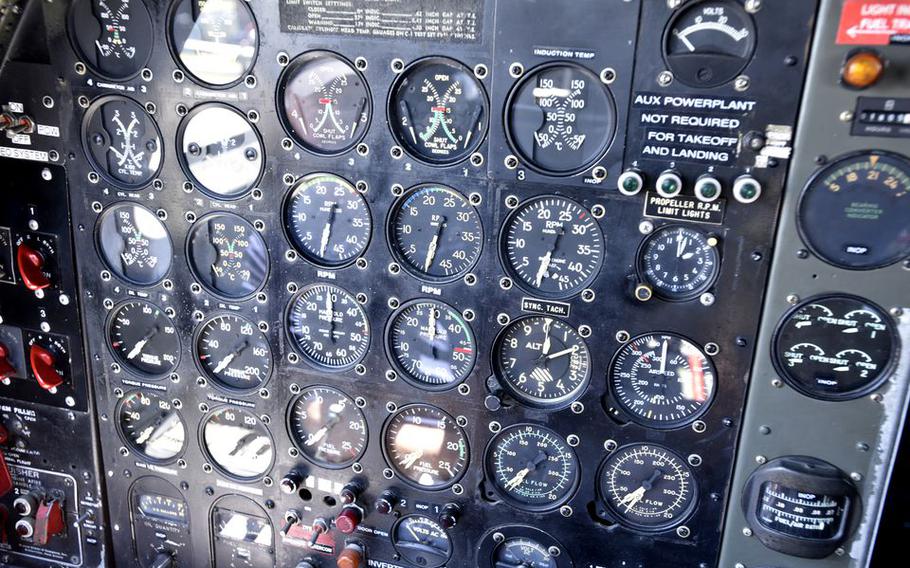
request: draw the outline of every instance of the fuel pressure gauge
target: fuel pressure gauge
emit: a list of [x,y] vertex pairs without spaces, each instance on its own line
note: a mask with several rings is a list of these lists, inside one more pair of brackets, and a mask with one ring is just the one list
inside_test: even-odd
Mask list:
[[437,407],[425,404],[412,404],[397,411],[385,425],[382,440],[383,453],[388,463],[403,481],[420,489],[435,491],[449,488],[460,479],[468,466],[469,452],[466,433],[453,417]]
[[366,447],[369,433],[365,417],[358,404],[346,394],[334,388],[326,386],[312,386],[303,389],[300,394],[291,405],[288,412],[288,427],[293,442],[306,458],[317,465],[331,469],[340,469],[350,465],[360,458]]

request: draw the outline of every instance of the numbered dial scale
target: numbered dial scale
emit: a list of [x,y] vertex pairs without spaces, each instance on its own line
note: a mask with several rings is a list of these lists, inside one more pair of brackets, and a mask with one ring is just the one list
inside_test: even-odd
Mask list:
[[452,545],[449,535],[439,523],[428,517],[421,515],[409,515],[401,519],[396,523],[391,532],[391,540],[396,551],[401,558],[412,565],[427,568],[439,568],[445,565],[452,553]]
[[181,348],[178,332],[172,319],[159,307],[145,300],[133,299],[124,302],[113,309],[108,324],[108,339],[111,350],[120,365],[145,378],[161,377],[174,371],[178,364]]
[[223,474],[240,481],[254,481],[262,477],[271,469],[275,455],[274,443],[268,429],[257,416],[248,410],[232,407],[223,406],[214,410],[204,419],[201,429],[201,442],[204,450],[211,463]]
[[368,428],[364,415],[354,400],[339,390],[325,386],[314,386],[303,389],[291,406],[288,415],[288,427],[293,442],[305,458],[317,465],[331,469],[339,469],[349,466],[359,459],[366,447],[368,439]]
[[96,231],[96,240],[100,255],[105,264],[111,272],[124,281],[139,286],[151,286],[163,280],[170,268],[173,255],[173,246],[166,227],[153,212],[141,205],[128,202],[122,202],[110,206],[100,216]]
[[426,490],[443,490],[455,484],[464,473],[469,461],[469,448],[465,432],[450,415],[438,408],[427,404],[414,404],[402,408],[391,417],[384,427],[382,446],[386,460],[399,477],[408,484]]
[[520,525],[508,525],[494,528],[485,534],[477,549],[477,568],[570,568],[574,566],[569,552],[547,532],[530,526]]
[[244,299],[260,289],[265,283],[269,268],[269,259],[264,239],[249,222],[232,213],[215,213],[204,217],[194,224],[187,239],[187,254],[190,267],[196,279],[207,289],[215,295],[234,300]]
[[154,40],[154,30],[150,14],[143,0],[78,0],[72,3],[69,19],[70,36],[82,61],[95,73],[108,80],[121,81],[135,77],[146,64],[151,54]]
[[95,171],[115,186],[127,189],[138,189],[147,186],[158,174],[163,162],[162,137],[157,125],[142,105],[131,99],[116,94],[97,98],[86,111],[82,127],[82,137],[85,151]]
[[682,226],[668,226],[657,230],[644,241],[639,252],[638,268],[641,279],[649,285],[657,296],[669,300],[687,300],[697,297],[711,287],[717,279],[720,267],[720,260],[717,248],[718,240],[698,230]]
[[253,322],[234,314],[223,314],[215,316],[204,323],[197,332],[195,343],[195,353],[202,373],[217,385],[233,391],[249,391],[261,387],[268,379],[272,370],[272,352],[267,338]]
[[171,402],[154,393],[145,391],[133,391],[122,398],[117,410],[118,426],[121,434],[131,449],[149,461],[162,463],[171,461],[183,452],[186,441],[186,427],[180,415]]
[[312,365],[323,370],[338,371],[352,367],[364,358],[369,347],[371,333],[367,317],[358,300],[345,290],[331,284],[313,284],[299,291],[290,302],[286,318],[289,338],[294,348]]

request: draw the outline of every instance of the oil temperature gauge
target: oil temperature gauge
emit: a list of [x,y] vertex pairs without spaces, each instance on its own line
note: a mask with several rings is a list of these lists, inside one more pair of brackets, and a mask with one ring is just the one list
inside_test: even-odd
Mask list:
[[251,223],[232,213],[214,213],[199,219],[190,231],[187,240],[187,254],[191,270],[198,281],[215,295],[234,300],[239,300],[250,296],[264,285],[269,268],[268,252],[263,238]]
[[82,138],[85,151],[94,169],[109,182],[119,187],[132,190],[147,186],[158,174],[163,162],[162,136],[154,120],[139,103],[129,98],[117,95],[110,95],[98,98],[86,111],[82,127]]
[[81,59],[93,72],[104,78],[115,81],[123,81],[135,77],[146,64],[151,54],[154,41],[154,30],[150,14],[143,0],[77,0],[71,4],[69,19],[70,36]]
[[170,236],[164,223],[151,211],[138,203],[122,202],[107,208],[100,217],[96,228],[96,242],[103,261],[111,272],[126,282],[140,286],[151,286],[161,281],[167,274],[171,265],[173,254],[173,247]]
[[152,392],[142,391],[135,391],[126,395],[121,401],[117,411],[119,431],[133,451],[150,461],[158,463],[170,462],[183,452],[186,442],[186,427],[179,413],[174,407],[173,403]]
[[292,441],[306,458],[319,466],[331,469],[339,469],[349,466],[359,459],[366,447],[369,433],[366,421],[363,413],[353,399],[339,390],[325,386],[313,386],[304,388],[288,410],[288,426]]
[[445,530],[439,523],[423,515],[409,515],[399,520],[392,529],[391,540],[396,551],[401,558],[412,565],[424,568],[438,568],[444,566],[452,554],[452,544],[450,538]]
[[460,479],[468,466],[469,452],[466,434],[451,416],[437,407],[425,404],[414,404],[402,408],[391,417],[385,426],[382,438],[382,449],[386,460],[403,481],[420,489],[435,491],[449,488]]
[[161,377],[176,370],[181,350],[179,336],[174,322],[161,308],[145,300],[134,299],[125,301],[112,310],[108,325],[108,342],[115,357],[120,365],[145,378]]
[[267,338],[253,322],[234,314],[222,314],[214,317],[203,324],[197,332],[195,343],[196,357],[204,374],[216,384],[230,390],[239,391],[249,391],[261,387],[269,378],[272,368],[272,352]]

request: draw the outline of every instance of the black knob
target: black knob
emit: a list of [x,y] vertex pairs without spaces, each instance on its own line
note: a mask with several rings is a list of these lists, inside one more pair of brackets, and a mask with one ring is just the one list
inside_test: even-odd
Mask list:
[[151,563],[150,568],[173,568],[175,564],[172,552],[162,551],[157,554]]
[[303,479],[302,475],[296,471],[291,471],[282,478],[279,485],[282,492],[289,495],[296,493],[299,489]]
[[461,509],[457,504],[450,503],[445,506],[439,516],[439,522],[441,526],[447,530],[453,528],[457,525],[461,513]]
[[391,514],[396,506],[399,502],[399,497],[394,491],[388,490],[381,494],[381,495],[375,502],[374,507],[377,512],[384,515]]

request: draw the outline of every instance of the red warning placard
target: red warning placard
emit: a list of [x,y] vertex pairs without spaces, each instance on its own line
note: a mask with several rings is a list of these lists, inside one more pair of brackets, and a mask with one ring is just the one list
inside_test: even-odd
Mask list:
[[871,45],[910,44],[910,0],[844,0],[837,39],[837,44],[848,45]]

